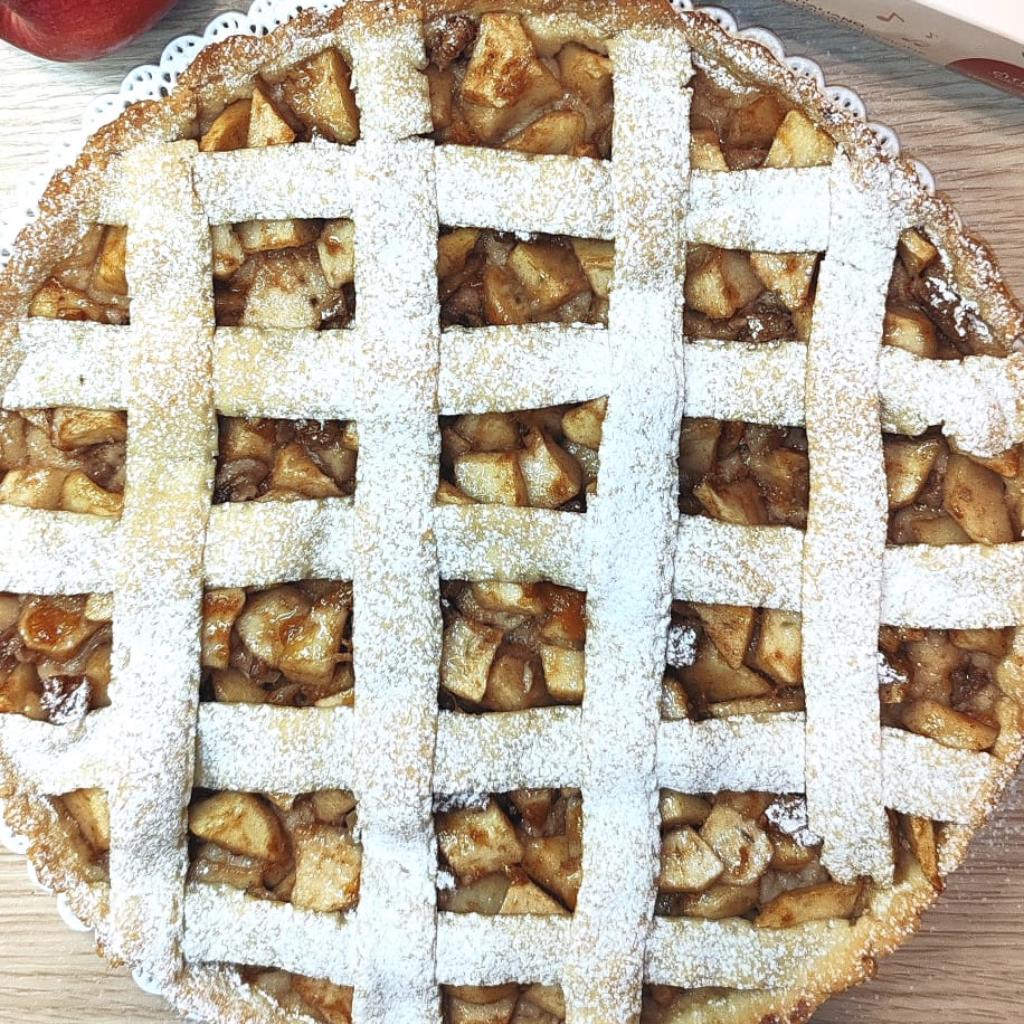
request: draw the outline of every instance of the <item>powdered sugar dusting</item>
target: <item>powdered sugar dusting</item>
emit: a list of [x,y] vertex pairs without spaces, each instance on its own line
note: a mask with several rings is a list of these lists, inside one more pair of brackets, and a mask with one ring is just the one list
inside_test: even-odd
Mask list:
[[127,247],[127,275],[132,296],[132,319],[127,366],[131,431],[128,441],[124,511],[119,530],[120,557],[116,564],[112,695],[119,726],[117,761],[121,770],[109,786],[111,909],[118,952],[163,985],[179,971],[186,851],[184,811],[191,789],[195,722],[198,699],[203,544],[211,498],[216,424],[212,397],[210,351],[214,321],[209,230],[192,190],[191,159],[198,148],[192,142],[133,152],[128,164],[127,184],[134,199]]
[[616,87],[612,175],[616,220],[615,280],[610,299],[611,387],[603,430],[598,497],[588,512],[592,559],[587,594],[586,694],[583,711],[583,770],[584,824],[582,878],[563,979],[569,1019],[603,1021],[631,1020],[639,1013],[647,928],[653,914],[656,866],[657,788],[654,753],[672,581],[672,551],[678,519],[676,465],[684,383],[678,378],[685,248],[683,223],[687,197],[678,186],[689,179],[690,54],[681,36],[655,31],[634,30],[621,33],[610,44]]

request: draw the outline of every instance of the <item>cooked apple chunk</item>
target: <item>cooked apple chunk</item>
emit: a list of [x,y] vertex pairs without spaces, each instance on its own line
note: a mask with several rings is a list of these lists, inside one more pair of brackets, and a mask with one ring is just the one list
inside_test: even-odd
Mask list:
[[997,726],[956,710],[934,699],[926,698],[908,704],[903,708],[902,723],[908,730],[927,737],[945,746],[968,751],[986,751],[994,744],[1000,732]]
[[907,229],[901,235],[899,245],[899,255],[910,274],[919,275],[939,258],[939,253],[935,246],[920,232],[914,229]]
[[53,410],[50,425],[50,437],[54,446],[64,451],[71,451],[77,448],[99,444],[125,441],[127,437],[127,417],[123,412],[61,407]]
[[505,637],[502,631],[459,616],[448,625],[444,632],[441,665],[441,685],[455,695],[476,703],[481,702],[487,689],[488,679],[495,656]]
[[688,271],[685,284],[686,302],[692,308],[713,319],[728,319],[761,295],[765,287],[752,268],[749,256],[739,252],[702,246],[694,249],[688,256]]
[[306,498],[317,499],[341,496],[341,491],[337,484],[317,465],[308,452],[300,443],[292,442],[276,452],[270,475],[271,490],[287,491]]
[[709,604],[695,604],[691,606],[699,618],[706,634],[730,667],[738,669],[745,657],[753,632],[755,611],[751,608]]
[[555,110],[541,116],[511,137],[506,144],[506,148],[515,151],[538,154],[569,155],[575,153],[584,142],[587,127],[585,118],[580,113],[570,110]]
[[437,825],[438,844],[441,852],[460,880],[471,881],[522,862],[524,855],[524,848],[511,822],[496,801],[492,797],[482,809],[469,808],[447,812],[438,816]]
[[251,105],[251,99],[240,99],[228,105],[214,121],[200,139],[200,149],[204,152],[213,152],[233,150],[244,148],[248,145],[248,139]]
[[112,226],[105,229],[97,261],[94,266],[91,285],[95,290],[124,296],[129,292],[125,272],[127,228],[118,226]]
[[110,849],[110,819],[106,794],[104,790],[93,788],[81,789],[62,795],[61,802],[65,810],[71,815],[81,832],[84,840],[96,853],[104,853]]
[[911,504],[919,497],[942,451],[942,443],[936,438],[902,439],[886,437],[884,441],[884,453],[889,509],[899,509]]
[[883,341],[885,345],[896,347],[922,358],[934,358],[938,351],[938,343],[935,326],[927,316],[910,307],[889,308],[885,316]]
[[766,166],[773,168],[803,168],[827,165],[833,160],[836,145],[827,134],[812,123],[806,115],[799,111],[789,111],[778,130],[766,160]]
[[776,293],[786,307],[791,310],[797,310],[807,301],[817,268],[818,258],[817,254],[787,253],[753,253],[750,258],[751,268],[766,288]]
[[999,475],[965,456],[954,453],[950,455],[943,486],[943,507],[974,541],[987,544],[1010,543],[1015,537],[1006,502],[1004,487]]
[[253,91],[248,123],[247,144],[248,148],[256,148],[279,145],[288,145],[296,139],[295,132],[264,89],[258,84]]
[[799,613],[767,609],[762,612],[760,632],[753,657],[754,666],[766,673],[782,686],[790,686],[800,683],[802,676],[802,650],[801,617]]
[[213,843],[233,853],[275,863],[287,856],[287,840],[278,818],[267,804],[257,796],[249,793],[224,792],[216,794],[192,805],[189,812],[189,831],[196,837]]
[[767,869],[772,856],[772,847],[765,832],[754,821],[720,802],[714,808],[700,829],[700,837],[716,855],[723,867],[722,880],[730,884],[741,885],[750,884],[758,880]]
[[361,848],[345,830],[321,823],[296,827],[293,837],[295,864],[295,879],[290,901],[296,906],[319,912],[338,912],[347,910],[354,906],[358,899],[361,865]]
[[236,234],[246,252],[265,252],[300,247],[316,239],[318,234],[316,221],[293,219],[284,220],[258,220],[243,222],[235,226]]
[[123,495],[116,493],[108,492],[95,483],[82,471],[75,470],[68,474],[62,485],[59,506],[61,510],[75,513],[115,518],[121,514],[123,503]]
[[492,504],[518,506],[527,505],[527,489],[518,457],[514,452],[471,452],[455,458],[454,465],[455,482],[462,492],[477,501]]
[[721,876],[724,866],[711,848],[692,827],[682,826],[669,832],[662,838],[660,871],[658,882],[659,891],[676,893],[683,892],[699,892],[706,889]]
[[517,119],[559,97],[563,91],[558,81],[540,60],[519,18],[513,14],[488,13],[481,17],[477,37],[461,84],[460,97],[466,105],[465,115],[481,137],[491,142]]
[[322,270],[329,285],[336,288],[353,282],[355,271],[355,223],[348,219],[328,221],[321,232],[317,245]]
[[568,912],[559,902],[534,883],[526,879],[515,879],[510,885],[498,913],[504,915],[542,914],[547,915],[564,915]]
[[359,113],[351,85],[350,70],[335,49],[328,49],[297,66],[281,85],[287,103],[303,122],[330,141],[345,144],[355,142],[359,135]]
[[859,883],[848,885],[831,881],[783,892],[763,907],[755,920],[756,926],[764,928],[791,928],[807,922],[834,919],[848,919],[855,915],[858,903],[863,899],[863,885]]
[[241,317],[241,326],[269,328],[314,329],[320,326],[330,291],[318,260],[299,251],[286,251],[272,254],[257,266]]
[[553,442],[543,430],[534,430],[527,435],[524,448],[519,454],[519,465],[526,490],[526,505],[537,508],[557,508],[567,503],[578,494],[583,484],[583,474],[579,463],[563,449]]

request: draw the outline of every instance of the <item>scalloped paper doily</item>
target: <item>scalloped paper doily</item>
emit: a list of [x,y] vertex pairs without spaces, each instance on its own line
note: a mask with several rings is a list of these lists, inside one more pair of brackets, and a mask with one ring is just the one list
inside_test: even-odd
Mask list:
[[[13,207],[0,213],[0,268],[10,260],[13,242],[23,226],[38,215],[38,201],[52,174],[73,162],[89,137],[101,126],[110,122],[134,102],[164,98],[174,87],[179,77],[203,48],[232,35],[265,35],[309,7],[326,12],[342,4],[335,0],[315,0],[301,4],[290,0],[255,0],[246,12],[226,12],[214,18],[200,35],[183,35],[168,42],[157,63],[137,66],[126,75],[118,92],[100,95],[84,109],[79,128],[59,139],[41,168],[31,175]],[[779,37],[766,28],[754,26],[741,30],[734,16],[723,7],[695,5],[693,0],[670,0],[680,13],[699,9],[733,34],[757,41],[798,74],[813,81],[837,105],[867,123],[881,141],[884,151],[895,158],[902,149],[897,131],[886,125],[868,120],[865,103],[857,93],[846,87],[828,84],[821,65],[807,57],[787,55]],[[934,177],[925,165],[914,161],[923,182],[934,191]]]

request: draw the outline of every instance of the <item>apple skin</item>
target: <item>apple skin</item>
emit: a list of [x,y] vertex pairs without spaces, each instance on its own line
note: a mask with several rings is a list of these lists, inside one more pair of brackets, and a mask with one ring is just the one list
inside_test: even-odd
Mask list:
[[90,60],[111,52],[150,28],[177,0],[0,0],[0,39],[43,58],[64,62]]

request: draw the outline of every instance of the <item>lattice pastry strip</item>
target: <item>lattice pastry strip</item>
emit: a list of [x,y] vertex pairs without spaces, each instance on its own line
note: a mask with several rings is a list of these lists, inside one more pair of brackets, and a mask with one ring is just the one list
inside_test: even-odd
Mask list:
[[135,151],[128,164],[128,181],[137,197],[127,249],[127,276],[134,298],[127,371],[131,384],[128,411],[133,430],[127,447],[125,507],[119,530],[120,556],[115,574],[114,665],[117,678],[118,756],[121,770],[110,784],[112,913],[121,954],[168,981],[180,964],[181,891],[187,862],[181,815],[190,794],[199,673],[199,644],[202,559],[211,490],[216,428],[210,380],[213,313],[209,230],[192,188],[190,159],[196,144],[182,143],[159,149]]
[[[608,394],[608,333],[600,327],[537,324],[443,331],[438,389],[442,415],[577,402]],[[326,333],[221,327],[214,337],[214,395],[222,414],[350,419],[359,415],[353,385],[357,354],[363,345],[356,328]],[[881,351],[879,370],[883,430],[914,435],[936,424],[963,449],[982,455],[996,454],[1024,440],[1024,403],[1018,401],[1024,355],[935,361],[887,346]],[[682,350],[683,372],[692,383],[685,398],[685,416],[789,426],[803,426],[807,346],[797,342],[747,343],[692,338]],[[24,322],[19,329],[25,360],[4,396],[10,408],[35,408],[68,403],[87,408],[111,408],[125,404],[121,383],[125,328],[37,319]]]
[[583,710],[583,788],[585,812],[581,887],[573,921],[572,948],[564,976],[568,1014],[576,1021],[626,1020],[638,1014],[643,965],[642,936],[653,912],[655,864],[650,839],[656,828],[654,754],[671,585],[671,562],[663,556],[676,532],[675,479],[684,382],[666,368],[679,367],[675,354],[681,342],[682,273],[685,266],[683,220],[686,198],[676,187],[689,173],[689,51],[677,37],[636,31],[620,34],[609,47],[616,83],[613,178],[616,207],[616,281],[609,312],[612,382],[603,430],[600,493],[589,516],[592,558],[587,593],[586,699]]
[[892,880],[892,848],[882,802],[877,663],[878,614],[886,533],[886,493],[876,384],[887,288],[900,228],[888,209],[857,187],[845,157],[838,156],[833,166],[831,246],[820,271],[812,332],[808,346],[806,415],[810,477],[810,499],[802,571],[802,661],[807,710],[806,785],[810,826],[825,840],[822,861],[836,879],[847,883],[867,873],[883,884]]

